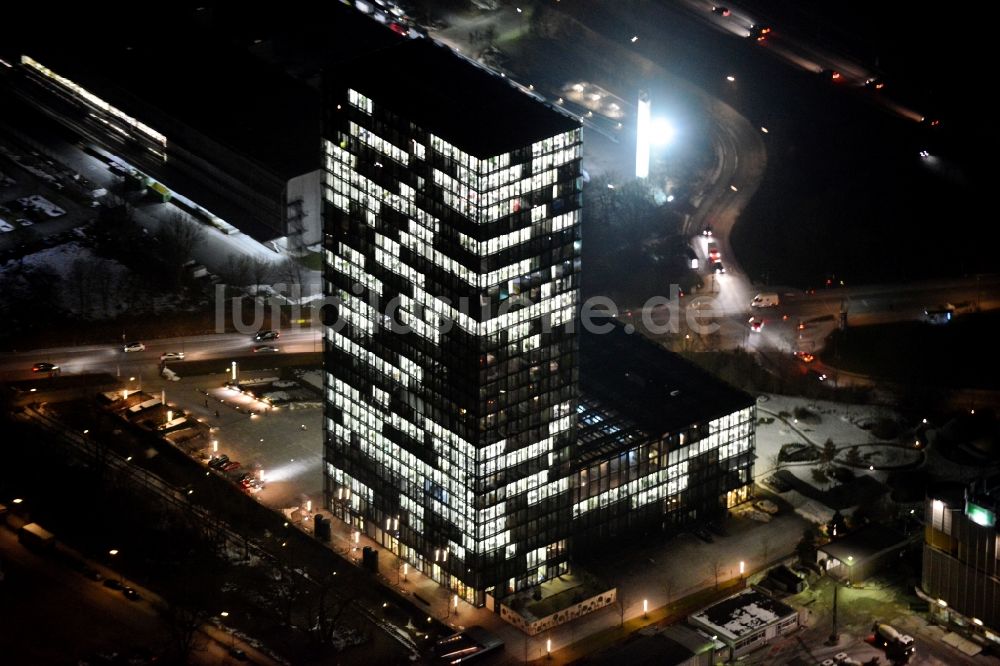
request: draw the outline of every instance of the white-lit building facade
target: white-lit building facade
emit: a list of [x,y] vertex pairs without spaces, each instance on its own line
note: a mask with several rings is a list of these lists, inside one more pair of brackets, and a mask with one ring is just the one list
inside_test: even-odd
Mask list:
[[[567,572],[570,529],[569,476],[575,438],[578,373],[577,340],[571,327],[578,304],[580,258],[580,125],[436,45],[413,41],[365,62],[367,69],[328,80],[323,148],[325,215],[325,290],[338,303],[325,321],[327,499],[334,514],[475,605]],[[434,72],[440,78],[415,80],[409,71]],[[399,68],[392,82],[375,73]]]

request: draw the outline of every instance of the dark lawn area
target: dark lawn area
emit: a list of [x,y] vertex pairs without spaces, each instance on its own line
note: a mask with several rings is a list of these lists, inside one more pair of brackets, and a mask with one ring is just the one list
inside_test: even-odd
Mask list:
[[823,360],[841,369],[875,376],[896,382],[959,388],[1000,389],[1000,375],[994,347],[1000,333],[1000,311],[957,316],[950,324],[932,325],[922,322],[909,322],[852,328],[834,333],[826,350],[822,355]]

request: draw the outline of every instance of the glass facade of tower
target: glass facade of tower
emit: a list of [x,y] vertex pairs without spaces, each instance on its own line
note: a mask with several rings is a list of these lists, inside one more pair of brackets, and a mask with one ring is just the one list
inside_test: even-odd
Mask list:
[[569,482],[574,452],[578,387],[578,341],[571,327],[578,303],[580,263],[581,137],[579,126],[496,155],[473,155],[353,88],[329,88],[323,148],[325,209],[325,290],[338,305],[325,321],[326,413],[326,493],[332,512],[471,603],[483,604],[487,593],[500,597],[565,572],[572,517]]
[[587,394],[579,405],[578,443],[580,451],[571,481],[574,525],[574,548],[599,547],[608,539],[624,536],[630,531],[649,529],[673,532],[692,524],[718,520],[727,510],[752,497],[756,410],[752,403],[729,414],[655,436],[645,432],[627,417]]

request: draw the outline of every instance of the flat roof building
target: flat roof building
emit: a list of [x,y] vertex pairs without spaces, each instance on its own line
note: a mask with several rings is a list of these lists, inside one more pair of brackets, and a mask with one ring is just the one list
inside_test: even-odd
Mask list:
[[748,589],[712,605],[688,617],[689,624],[705,632],[725,644],[730,650],[724,661],[734,660],[766,644],[776,637],[795,631],[799,625],[799,612],[788,605],[754,589]]
[[850,585],[865,580],[882,568],[897,560],[900,553],[910,541],[896,530],[881,524],[869,524],[817,548],[817,563],[832,576]]
[[755,401],[751,396],[726,384],[688,361],[637,334],[629,334],[621,323],[604,321],[606,332],[581,331],[581,400],[577,408],[579,452],[573,464],[572,494],[575,544],[596,547],[612,545],[611,537],[623,536],[630,531],[675,531],[687,525],[721,519],[728,509],[751,498],[755,444]]

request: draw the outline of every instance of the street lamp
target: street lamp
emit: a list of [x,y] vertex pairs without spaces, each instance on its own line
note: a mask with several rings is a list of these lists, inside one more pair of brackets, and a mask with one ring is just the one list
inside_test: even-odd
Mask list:
[[[229,627],[229,631],[231,638],[231,650],[235,651],[235,627]],[[229,617],[228,611],[221,611],[219,616],[224,619]]]
[[[835,645],[839,642],[838,623],[838,595],[840,583],[836,578],[830,576],[834,586],[832,625],[832,632],[828,639],[828,645]],[[848,555],[846,564],[848,565],[848,580],[847,584],[850,586],[851,582],[854,560],[853,556]]]
[[643,619],[648,618],[648,599],[643,599]]
[[[117,549],[111,549],[108,551],[110,556],[114,558],[121,552]],[[124,585],[124,580],[123,575],[119,569],[119,582]]]
[[744,576],[745,570],[745,561],[741,560],[740,562],[739,560],[739,574],[741,578]]

